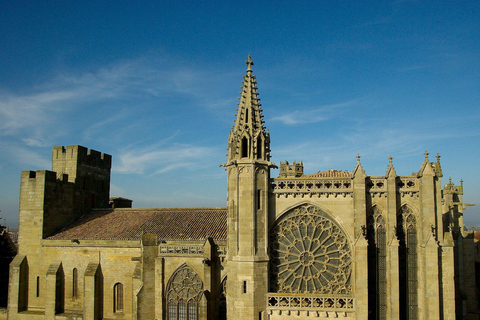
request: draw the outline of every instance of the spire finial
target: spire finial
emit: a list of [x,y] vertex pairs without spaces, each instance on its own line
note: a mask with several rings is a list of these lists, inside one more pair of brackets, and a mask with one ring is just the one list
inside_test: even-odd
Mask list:
[[463,182],[464,182],[462,178],[460,181],[462,188],[463,186]]
[[449,184],[452,185],[452,179],[453,178],[449,177]]
[[390,155],[388,159],[389,161],[389,165],[392,166],[393,164],[392,160],[393,162],[393,159],[391,155]]
[[358,153],[356,157],[357,159],[357,163],[360,163],[360,159],[361,157]]
[[441,155],[440,157],[439,153],[437,153],[436,157],[438,164],[440,161]]
[[248,58],[247,62],[246,60],[247,68],[247,72],[251,73],[252,71],[252,70],[251,66],[254,65],[253,61],[251,60],[251,56],[249,53]]
[[425,150],[424,156],[425,154],[425,159],[428,160],[428,156],[429,154],[427,150]]

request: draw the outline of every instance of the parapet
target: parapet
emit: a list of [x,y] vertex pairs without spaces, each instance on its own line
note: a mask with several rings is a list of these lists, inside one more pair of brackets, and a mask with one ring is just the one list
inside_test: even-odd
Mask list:
[[91,149],[89,149],[79,145],[71,145],[66,147],[62,146],[57,146],[53,147],[52,158],[53,167],[54,167],[53,171],[57,171],[55,167],[56,162],[69,161],[75,161],[79,164],[85,164],[96,167],[105,169],[110,170],[111,166],[112,159],[111,155],[107,154]]
[[[26,179],[30,179],[38,181],[52,182],[56,182],[57,180],[57,176],[56,172],[51,171],[47,170],[39,170],[37,171],[22,171],[21,175],[22,177],[22,181]],[[62,179],[59,180],[61,180],[66,177],[66,181],[68,181],[68,176],[66,175],[62,175]]]

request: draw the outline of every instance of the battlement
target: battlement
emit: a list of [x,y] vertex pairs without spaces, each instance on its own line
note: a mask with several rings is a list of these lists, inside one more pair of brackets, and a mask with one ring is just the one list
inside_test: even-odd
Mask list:
[[62,146],[57,146],[53,147],[52,160],[53,166],[55,166],[55,162],[62,161],[74,161],[80,164],[84,164],[110,170],[111,166],[112,159],[111,155],[107,154],[91,149],[89,149],[79,145],[71,145],[66,147]]
[[46,170],[40,170],[36,171],[22,171],[21,175],[22,179],[22,181],[28,182],[28,181],[32,182],[33,181],[38,182],[36,181],[54,182],[61,181],[68,182],[68,176],[67,174],[63,174],[58,177],[57,178],[57,173],[52,171]]
[[280,172],[279,177],[281,178],[296,177],[301,177],[303,174],[303,170],[304,170],[303,166],[303,162],[298,162],[294,161],[292,165],[288,163],[290,162],[286,161],[280,163]]

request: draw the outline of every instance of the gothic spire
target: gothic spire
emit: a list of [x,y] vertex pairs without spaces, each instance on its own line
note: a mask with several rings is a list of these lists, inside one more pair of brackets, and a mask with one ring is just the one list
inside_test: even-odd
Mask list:
[[234,129],[235,132],[241,132],[245,131],[252,136],[260,131],[264,131],[265,129],[263,125],[263,118],[258,91],[256,77],[252,72],[253,61],[251,59],[251,54],[246,62],[247,67],[246,74],[243,78],[242,86],[241,88],[236,118]]
[[252,68],[254,64],[249,54],[246,64],[247,66],[246,74],[243,78],[235,122],[230,133],[229,140],[229,150],[228,157],[230,162],[234,160],[251,161],[265,161],[269,162],[270,158],[270,140],[269,133],[264,126],[263,116],[258,91],[256,77],[253,73]]

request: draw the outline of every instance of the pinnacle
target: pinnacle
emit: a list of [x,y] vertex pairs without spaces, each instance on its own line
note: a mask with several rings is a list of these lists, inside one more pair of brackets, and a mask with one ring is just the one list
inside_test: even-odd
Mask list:
[[247,68],[247,73],[251,74],[252,70],[251,66],[254,65],[253,61],[251,59],[251,55],[249,53],[248,58],[247,62],[246,60]]

